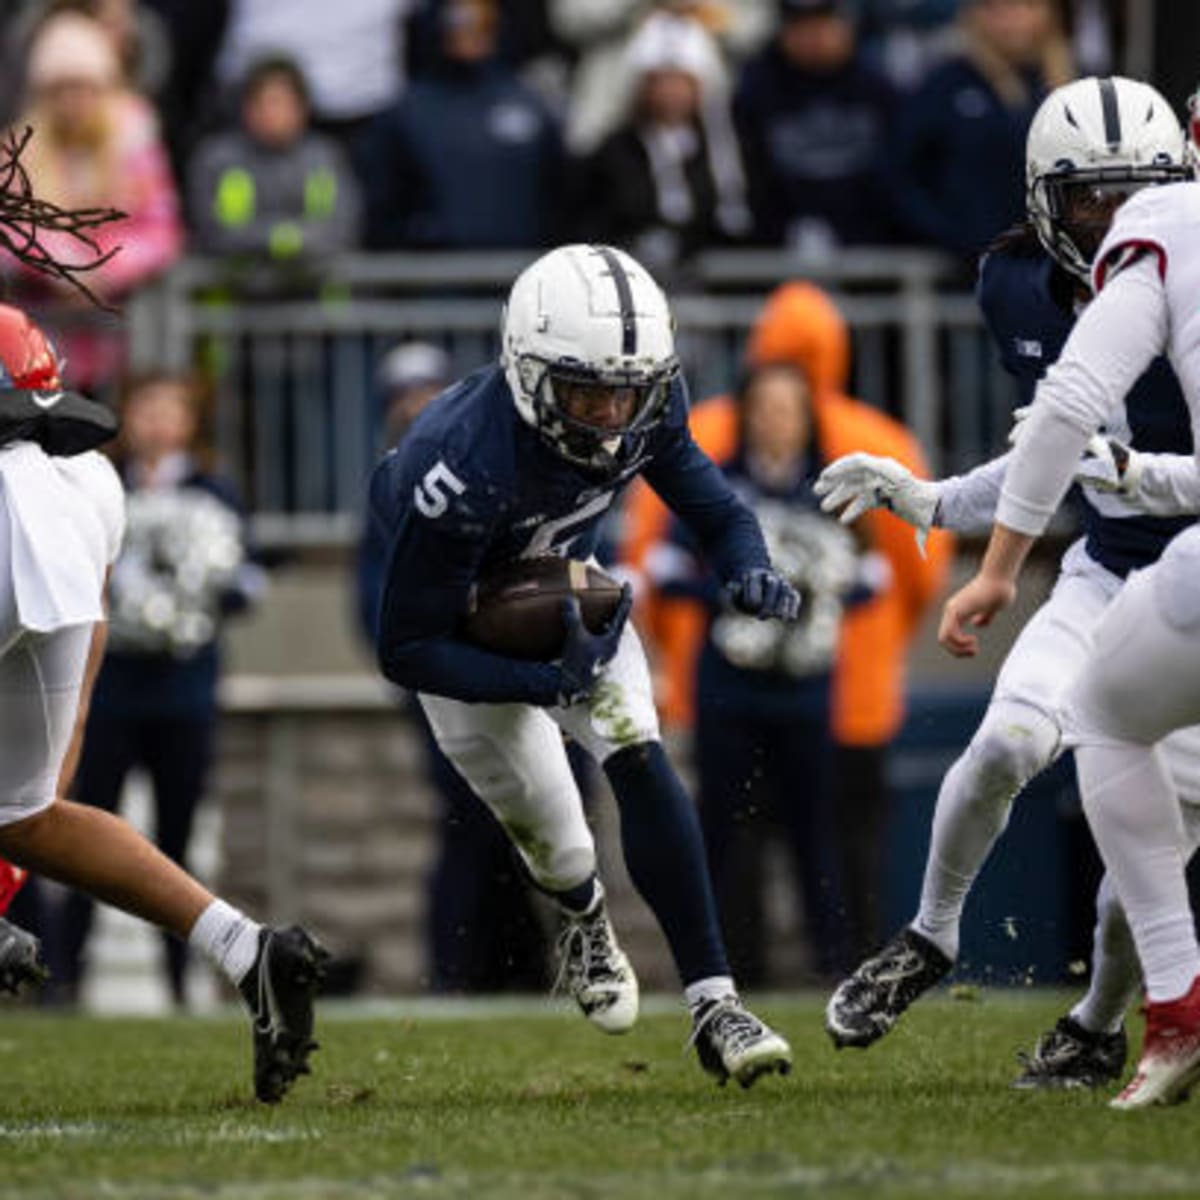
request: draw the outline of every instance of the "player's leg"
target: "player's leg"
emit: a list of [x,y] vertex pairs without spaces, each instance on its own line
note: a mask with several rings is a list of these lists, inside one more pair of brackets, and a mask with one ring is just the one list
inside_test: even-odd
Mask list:
[[919,907],[912,923],[856,969],[834,992],[826,1009],[826,1027],[836,1046],[866,1047],[887,1033],[911,1003],[945,976],[957,955],[960,923],[965,900],[991,849],[1004,830],[1014,796],[1055,757],[1061,737],[1053,701],[1088,658],[1091,631],[1120,582],[1074,548],[1069,553],[1054,592],[1022,630],[1006,658],[987,711],[971,742],[944,777],[935,809]]
[[1095,631],[1095,653],[1069,691],[1064,708],[1064,728],[1075,755],[1086,815],[1131,929],[1147,985],[1146,1036],[1137,1074],[1114,1104],[1125,1109],[1182,1099],[1200,1071],[1200,958],[1184,875],[1188,839],[1179,804],[1157,743],[1169,732],[1200,720],[1200,604],[1194,585],[1200,560],[1200,538],[1185,533],[1153,568],[1132,576]]
[[1032,1052],[1017,1055],[1024,1066],[1012,1085],[1019,1090],[1054,1090],[1102,1087],[1118,1079],[1124,1070],[1128,1047],[1123,1018],[1141,987],[1140,969],[1132,937],[1110,877],[1105,875],[1097,892],[1092,971],[1087,994],[1050,1029],[1040,1036]]
[[[85,729],[74,789],[74,798],[86,806],[113,813],[117,812],[127,775],[139,762],[142,723],[138,718],[110,713],[103,704],[92,707]],[[50,931],[47,938],[49,962],[53,980],[53,991],[60,1003],[76,1003],[86,968],[86,952],[94,917],[94,902],[87,892],[71,889],[50,917]]]
[[[746,879],[743,869],[751,847],[749,839],[760,834],[769,814],[769,794],[763,764],[764,748],[754,726],[701,696],[697,704],[693,757],[697,781],[699,811],[710,876],[732,967],[741,981],[750,986],[762,985],[766,971],[766,937],[762,879],[755,873]],[[752,847],[759,858],[757,839]]]
[[[1031,1054],[1020,1055],[1025,1065],[1013,1086],[1031,1090],[1103,1086],[1121,1077],[1128,1050],[1123,1018],[1142,989],[1141,969],[1133,939],[1110,876],[1106,875],[1098,888],[1091,974],[1087,992],[1052,1028],[1041,1036]],[[1180,802],[1185,832],[1185,858],[1190,858],[1200,842],[1200,727],[1192,726],[1169,734],[1158,746]]]
[[623,848],[629,875],[656,917],[670,946],[693,1018],[693,1036],[703,1066],[723,1081],[731,1076],[747,1087],[763,1072],[789,1070],[791,1057],[787,1043],[743,1007],[732,980],[720,930],[696,808],[661,746],[647,663],[641,643],[632,626],[627,626],[617,654],[607,666],[590,700],[554,714],[561,725],[602,764],[618,803]]
[[638,1009],[638,983],[629,961],[620,948],[607,915],[603,889],[597,876],[594,843],[583,813],[582,801],[568,762],[560,730],[544,711],[524,705],[473,705],[441,697],[423,695],[419,698],[440,749],[506,829],[536,884],[558,902],[566,923],[560,943],[562,982],[587,1017],[607,1033],[623,1033],[635,1023]]
[[324,952],[301,930],[265,930],[208,892],[116,816],[54,797],[59,770],[73,727],[92,632],[88,627],[71,627],[46,636],[22,635],[0,657],[0,724],[5,748],[0,760],[0,855],[31,871],[72,886],[183,937],[205,953],[242,991],[255,1018],[255,1086],[260,1099],[278,1101],[297,1075],[306,1071],[312,1044],[312,1001],[319,979]]

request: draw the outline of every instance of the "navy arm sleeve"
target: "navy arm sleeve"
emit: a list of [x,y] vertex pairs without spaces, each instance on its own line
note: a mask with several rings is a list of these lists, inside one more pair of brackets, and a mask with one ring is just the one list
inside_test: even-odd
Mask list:
[[400,469],[398,462],[384,462],[372,482],[371,519],[390,529],[390,542],[380,606],[376,644],[379,666],[387,679],[406,688],[468,702],[517,702],[543,706],[554,705],[562,690],[561,673],[557,665],[520,661],[491,653],[457,638],[457,627],[468,608],[470,592],[486,550],[489,521],[473,508],[470,485],[438,516],[423,514],[413,502],[414,489],[423,475]]
[[680,517],[694,535],[704,557],[723,582],[729,582],[748,569],[770,567],[770,559],[757,521],[750,509],[739,499],[720,470],[696,444],[685,424],[673,423],[666,440],[644,472],[646,481],[673,512]]

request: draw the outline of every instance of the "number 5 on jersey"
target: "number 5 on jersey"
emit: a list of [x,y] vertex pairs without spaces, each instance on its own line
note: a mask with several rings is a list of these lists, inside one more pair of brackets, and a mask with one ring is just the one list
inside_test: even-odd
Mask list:
[[414,502],[419,512],[427,518],[434,519],[440,517],[448,510],[451,500],[451,495],[462,495],[466,489],[466,484],[456,476],[444,462],[439,460],[427,472],[420,482],[414,488]]

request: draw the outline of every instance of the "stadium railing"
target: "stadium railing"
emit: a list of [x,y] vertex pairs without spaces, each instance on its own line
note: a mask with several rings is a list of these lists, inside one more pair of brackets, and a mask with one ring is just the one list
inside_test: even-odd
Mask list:
[[[449,352],[455,369],[465,372],[496,358],[500,304],[508,286],[533,253],[481,252],[349,256],[321,264],[309,277],[256,270],[233,272],[227,263],[190,257],[133,300],[127,311],[130,362],[134,368],[204,366],[217,382],[216,437],[221,458],[245,491],[259,544],[269,548],[348,544],[357,533],[364,478],[380,447],[374,370],[385,349],[402,339],[435,341]],[[849,250],[830,259],[804,259],[773,251],[721,251],[704,254],[670,287],[679,328],[679,344],[694,399],[728,389],[736,379],[746,333],[771,288],[789,279],[807,279],[831,291],[851,325],[854,354],[851,392],[904,420],[918,436],[938,473],[959,469],[978,460],[1002,442],[1012,405],[1012,387],[997,365],[961,266],[933,252],[889,248]]]

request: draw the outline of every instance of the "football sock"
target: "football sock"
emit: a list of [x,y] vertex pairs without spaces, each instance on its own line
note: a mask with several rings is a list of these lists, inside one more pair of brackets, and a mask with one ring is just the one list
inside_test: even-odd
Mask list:
[[1140,988],[1141,973],[1131,934],[1113,887],[1111,876],[1105,875],[1097,895],[1097,921],[1094,936],[1092,975],[1087,993],[1073,1008],[1070,1015],[1087,1030],[1096,1033],[1114,1033],[1121,1027],[1125,1014]]
[[256,960],[261,926],[232,906],[220,899],[214,899],[200,915],[188,935],[188,943],[202,954],[236,986],[246,976]]
[[629,746],[610,756],[603,765],[619,806],[624,857],[632,881],[651,909],[663,931],[684,985],[730,974],[709,877],[705,849],[696,809],[658,741]]
[[684,990],[685,1003],[693,1013],[705,1003],[737,995],[737,990],[732,978],[726,975],[702,979],[688,985]]
[[1051,760],[1059,742],[1058,726],[1036,708],[1009,700],[994,701],[967,749],[949,769],[939,790],[919,907],[910,927],[933,943],[952,960],[957,958],[961,917],[966,898],[991,849],[1007,824],[1011,801],[1018,791]]
[[564,910],[573,915],[585,915],[604,897],[604,889],[597,876],[594,874],[582,883],[564,891],[552,891],[548,893]]
[[1151,748],[1126,744],[1076,747],[1076,762],[1087,819],[1129,923],[1145,979],[1148,998],[1154,1003],[1176,999],[1187,992],[1200,971],[1200,958],[1184,874],[1183,825],[1178,803],[1160,760]]

